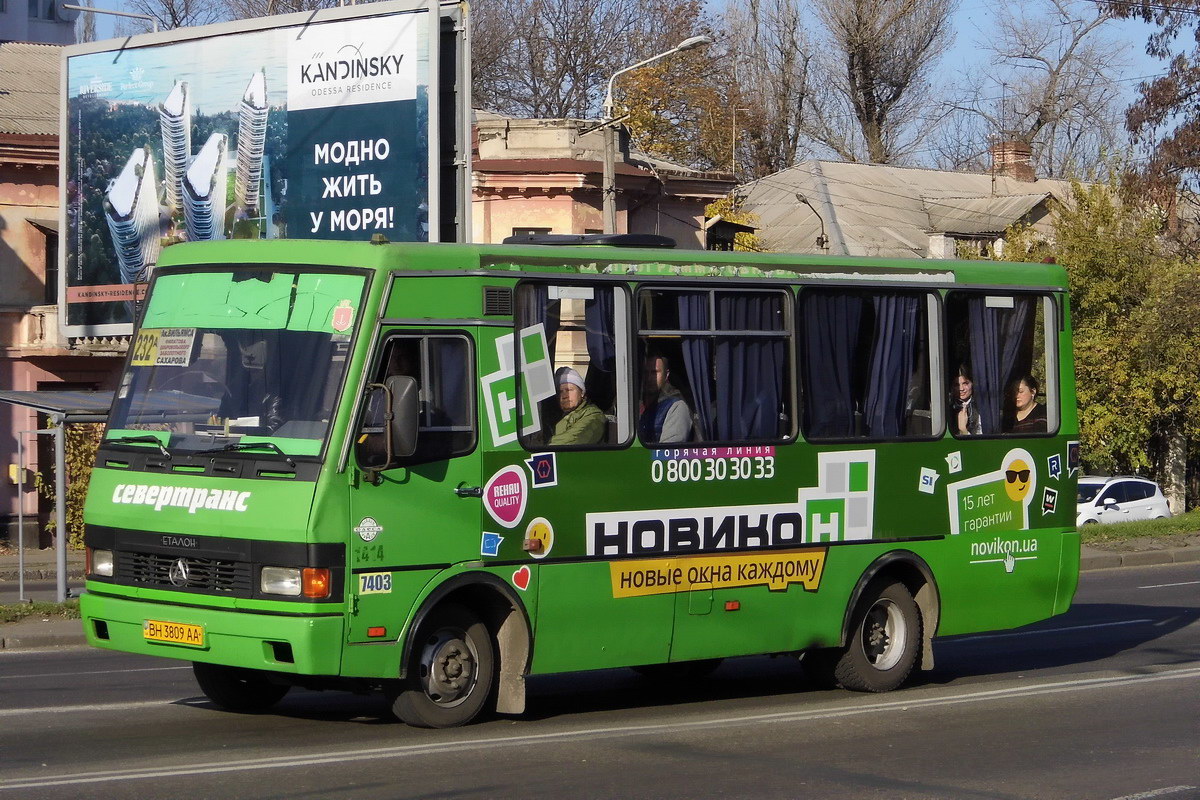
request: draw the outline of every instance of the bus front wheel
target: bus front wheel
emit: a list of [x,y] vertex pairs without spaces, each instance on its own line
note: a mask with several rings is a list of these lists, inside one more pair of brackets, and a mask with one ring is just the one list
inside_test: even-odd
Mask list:
[[922,632],[919,609],[909,590],[902,583],[894,582],[864,593],[855,609],[846,647],[815,652],[811,662],[806,658],[806,663],[817,672],[817,676],[851,691],[884,692],[898,688],[908,677],[916,663],[920,649]]
[[482,711],[491,694],[496,677],[494,653],[491,634],[484,623],[472,612],[463,606],[449,604],[434,611],[422,626],[415,641],[407,678],[392,695],[392,711],[401,721],[417,727],[436,728],[456,727],[468,723]]
[[238,712],[257,712],[264,711],[275,705],[290,690],[288,685],[273,683],[262,673],[255,670],[198,662],[193,662],[193,672],[200,689],[215,704],[228,710]]

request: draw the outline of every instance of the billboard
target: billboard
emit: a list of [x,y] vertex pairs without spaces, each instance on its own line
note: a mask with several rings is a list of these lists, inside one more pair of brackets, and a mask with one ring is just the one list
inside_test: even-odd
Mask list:
[[68,337],[131,334],[139,295],[163,248],[178,242],[242,238],[368,239],[380,233],[392,241],[439,240],[439,183],[445,181],[447,151],[462,164],[460,146],[448,149],[438,136],[463,139],[464,125],[441,133],[437,83],[443,25],[458,7],[422,1],[377,4],[173,31],[67,48],[63,57],[62,172],[61,315]]

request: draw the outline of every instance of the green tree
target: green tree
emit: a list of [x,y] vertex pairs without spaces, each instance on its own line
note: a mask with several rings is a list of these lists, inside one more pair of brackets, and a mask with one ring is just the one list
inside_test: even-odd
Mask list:
[[[730,222],[751,226],[758,227],[760,223],[758,215],[743,210],[740,202],[741,198],[736,195],[730,195],[715,201],[705,207],[705,214],[709,219],[718,216]],[[762,252],[767,251],[757,234],[746,232],[736,232],[734,239],[734,250],[739,251]]]
[[1011,260],[1040,260],[1051,254],[1068,272],[1072,291],[1071,310],[1075,349],[1076,386],[1085,469],[1104,473],[1133,472],[1150,473],[1161,481],[1174,509],[1183,510],[1188,443],[1200,434],[1200,404],[1196,398],[1200,380],[1200,327],[1193,310],[1200,297],[1200,276],[1194,263],[1180,256],[1162,233],[1166,217],[1159,208],[1136,200],[1115,181],[1088,185],[1073,182],[1070,200],[1056,210],[1054,243],[1036,241],[1029,229],[1013,231],[1005,257]]
[[[66,521],[68,533],[68,545],[75,550],[84,547],[84,507],[93,464],[103,431],[103,424],[92,424],[74,423],[66,426],[64,442],[67,478],[66,501]],[[42,464],[42,470],[35,475],[35,489],[53,504],[57,495],[52,464],[48,467]],[[52,514],[47,525],[48,530],[55,531],[57,519]]]

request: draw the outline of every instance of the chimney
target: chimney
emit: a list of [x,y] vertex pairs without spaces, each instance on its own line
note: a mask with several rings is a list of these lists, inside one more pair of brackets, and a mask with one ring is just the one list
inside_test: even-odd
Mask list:
[[1032,151],[1029,143],[1013,140],[1006,140],[995,143],[991,149],[993,169],[993,173],[997,175],[1004,175],[1021,181],[1032,182],[1037,180],[1031,162]]

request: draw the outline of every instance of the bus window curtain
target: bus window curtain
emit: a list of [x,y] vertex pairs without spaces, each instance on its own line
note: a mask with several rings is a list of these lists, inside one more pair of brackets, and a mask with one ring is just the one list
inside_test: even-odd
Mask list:
[[876,295],[871,298],[875,314],[875,326],[863,413],[865,434],[873,438],[895,438],[904,434],[910,384],[914,367],[915,342],[919,338],[920,298],[915,296],[895,295]]
[[521,307],[521,328],[541,323],[545,330],[548,352],[552,364],[555,363],[555,352],[556,338],[560,323],[560,300],[550,300],[548,286],[543,284],[526,285],[525,292],[526,301]]
[[1014,297],[1012,309],[987,307],[985,295],[972,295],[967,300],[973,394],[980,417],[982,435],[1002,433],[1005,387],[1018,373],[1020,352],[1034,300],[1026,297]]
[[[716,440],[726,441],[773,439],[779,437],[785,349],[784,342],[778,339],[723,336],[716,341]],[[717,297],[717,330],[746,330],[764,331],[780,329],[779,297],[775,295],[719,293]]]
[[[714,439],[715,427],[715,412],[709,370],[711,359],[711,345],[707,336],[684,336],[681,344],[684,367],[692,392],[694,423],[693,438],[699,441],[709,441]],[[709,326],[708,293],[680,293],[678,297],[679,324],[682,330],[707,330]]]
[[810,291],[802,294],[802,309],[805,356],[802,363],[807,435],[818,438],[845,438],[855,436],[855,413],[853,373],[863,311],[863,298],[855,295]]
[[612,410],[616,394],[615,366],[614,317],[615,311],[614,290],[606,288],[595,288],[592,300],[585,300],[586,345],[589,357],[589,368],[585,379],[586,393],[593,403],[606,412]]

